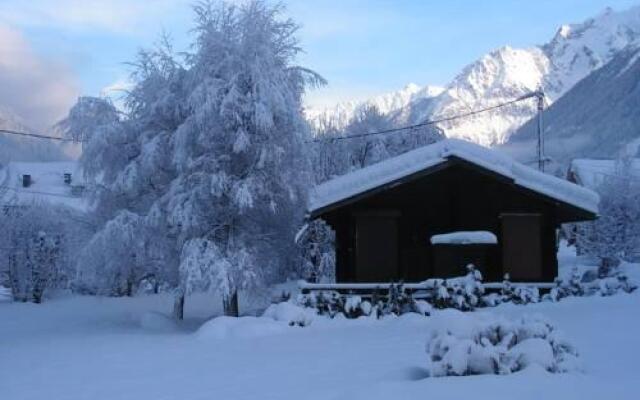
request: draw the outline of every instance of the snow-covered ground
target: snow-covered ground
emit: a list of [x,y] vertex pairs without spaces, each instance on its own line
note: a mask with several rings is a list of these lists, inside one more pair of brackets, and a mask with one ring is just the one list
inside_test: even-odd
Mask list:
[[[218,305],[202,297],[187,304],[187,320],[179,326],[160,315],[170,310],[171,298],[162,295],[125,298],[68,297],[50,300],[41,305],[0,302],[0,397],[4,399],[182,399],[401,399],[424,398],[447,399],[475,398],[508,399],[637,399],[640,395],[637,379],[640,368],[640,292],[609,297],[569,298],[557,303],[543,303],[524,306],[505,305],[477,312],[499,314],[510,317],[539,313],[554,323],[579,350],[584,372],[553,374],[533,367],[511,375],[432,378],[426,377],[427,356],[424,349],[433,319],[412,315],[381,320],[316,320],[308,327],[294,327],[264,318],[245,317],[238,321],[221,318],[198,328]],[[561,258],[568,263],[572,255],[565,250]]]

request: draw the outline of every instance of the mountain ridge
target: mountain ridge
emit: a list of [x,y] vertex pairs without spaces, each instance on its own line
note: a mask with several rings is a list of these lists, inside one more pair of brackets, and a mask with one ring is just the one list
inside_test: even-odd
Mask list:
[[[403,96],[394,91],[375,98],[396,96],[405,100],[405,104],[398,102],[399,107],[391,110],[380,110],[398,125],[419,123],[425,120],[445,117],[500,104],[541,88],[545,91],[548,103],[552,104],[581,80],[606,64],[619,52],[628,47],[640,44],[640,5],[622,11],[614,11],[610,8],[580,23],[566,24],[559,27],[553,37],[545,44],[524,49],[504,46],[490,52],[464,67],[442,91],[431,96]],[[534,101],[524,101],[501,109],[438,125],[447,137],[460,138],[490,147],[501,145],[509,141],[510,135],[536,114],[536,105]],[[344,127],[359,108],[376,102],[373,98],[346,106],[344,102],[322,110],[309,110],[307,114],[313,125],[317,127],[319,115],[325,120],[332,120],[338,127]]]

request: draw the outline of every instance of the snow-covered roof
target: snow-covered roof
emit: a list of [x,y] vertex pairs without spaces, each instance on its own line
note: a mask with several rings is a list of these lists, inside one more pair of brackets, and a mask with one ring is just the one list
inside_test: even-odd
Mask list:
[[[64,161],[62,162],[9,162],[0,172],[0,203],[5,204],[28,204],[34,202],[45,202],[58,205],[64,205],[79,210],[87,210],[87,204],[86,199],[72,195],[72,186],[85,185],[83,174],[76,161]],[[31,185],[27,187],[22,187],[22,178],[24,174],[31,175]],[[64,183],[64,173],[71,173],[71,185]]]
[[[616,160],[608,159],[574,159],[571,163],[570,170],[579,184],[590,189],[595,190],[606,181],[606,179],[616,174],[617,163]],[[631,173],[640,178],[640,159],[633,159],[631,162]]]
[[598,209],[599,196],[593,191],[570,182],[541,172],[517,162],[502,153],[465,141],[454,139],[446,139],[430,145],[425,146],[327,181],[315,187],[310,194],[309,210],[313,212],[387,184],[391,183],[431,167],[447,162],[450,157],[456,157],[513,180],[515,184],[557,200],[596,214]]
[[453,232],[442,234],[433,235],[430,239],[431,244],[453,244],[457,245],[478,244],[497,244],[497,239],[496,235],[488,231],[456,231],[458,232]]

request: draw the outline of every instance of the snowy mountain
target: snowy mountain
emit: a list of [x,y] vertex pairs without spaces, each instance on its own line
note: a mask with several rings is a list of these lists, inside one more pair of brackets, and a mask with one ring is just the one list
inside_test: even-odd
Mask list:
[[[419,123],[425,120],[453,115],[492,106],[518,97],[541,87],[546,91],[548,103],[553,103],[582,79],[608,62],[619,52],[627,47],[640,43],[640,7],[636,7],[618,13],[608,9],[597,16],[579,24],[563,25],[549,42],[541,46],[525,49],[519,49],[506,46],[489,53],[466,67],[436,97],[418,96],[407,96],[408,105],[387,113],[399,124]],[[514,131],[533,116],[536,102],[530,100],[489,112],[439,125],[448,137],[461,138],[488,146],[495,146],[506,142]],[[327,109],[314,115],[339,115],[334,109]],[[338,119],[346,117],[349,113],[340,113]]]
[[[447,87],[444,92],[437,97],[425,109],[418,104],[409,106],[414,107],[412,120],[402,121],[406,123],[418,123],[427,119],[442,118],[496,105],[516,98],[532,91],[543,85],[549,70],[549,60],[541,49],[535,48],[526,50],[503,47],[485,56],[465,68]],[[486,146],[491,146],[504,142],[511,130],[527,121],[533,113],[535,106],[533,100],[515,104],[511,106],[457,120],[444,123],[439,126],[448,137],[465,139]]]
[[409,104],[433,98],[441,93],[444,89],[437,86],[426,86],[422,87],[412,83],[410,83],[401,90],[380,95],[364,101],[351,101],[338,103],[334,106],[322,109],[314,108],[306,108],[306,117],[311,121],[314,126],[321,126],[323,122],[330,121],[338,127],[342,128],[347,125],[352,118],[360,111],[368,107],[376,107],[382,114],[391,115],[401,110],[406,109]]
[[[572,158],[580,157],[593,158],[614,158],[626,147],[632,154],[637,153],[640,142],[640,73],[640,48],[629,48],[616,54],[611,61],[579,82],[544,112],[545,153],[561,165],[566,166]],[[531,120],[514,133],[505,148],[514,154],[527,152],[532,156],[537,136],[536,120]]]

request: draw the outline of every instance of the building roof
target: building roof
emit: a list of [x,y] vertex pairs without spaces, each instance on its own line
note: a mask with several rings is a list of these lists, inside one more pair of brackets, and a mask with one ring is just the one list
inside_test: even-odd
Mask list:
[[[603,184],[607,178],[615,175],[618,167],[617,160],[607,159],[574,159],[571,163],[569,172],[572,177],[578,184],[593,190],[598,190],[599,186]],[[640,178],[640,159],[635,159],[631,160],[631,166],[630,170],[633,175]]]
[[[72,186],[85,184],[82,171],[76,161],[64,161],[62,162],[9,162],[0,172],[0,202],[4,205],[23,205],[38,202],[67,206],[77,210],[83,211],[87,210],[88,206],[86,199],[72,195]],[[31,175],[31,185],[27,187],[22,187],[22,178],[24,174]],[[71,185],[64,183],[64,173],[72,173]]]
[[502,153],[465,141],[454,139],[447,139],[425,146],[327,181],[315,187],[310,193],[309,210],[312,214],[317,214],[324,209],[364,194],[381,186],[393,184],[422,171],[447,162],[452,158],[458,158],[511,180],[514,184],[594,214],[598,211],[599,195],[593,191],[570,182],[541,172],[517,162]]

